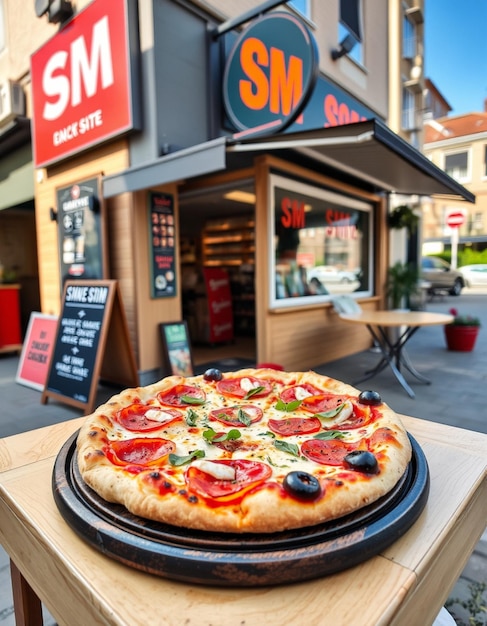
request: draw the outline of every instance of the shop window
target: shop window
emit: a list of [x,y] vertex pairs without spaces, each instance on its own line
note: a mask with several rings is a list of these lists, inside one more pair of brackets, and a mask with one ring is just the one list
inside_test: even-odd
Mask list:
[[464,182],[469,180],[469,158],[468,151],[461,152],[445,155],[445,162],[444,169],[446,173],[459,182]]
[[270,248],[273,252],[270,258],[270,276],[275,277],[271,282],[270,304],[274,308],[286,307],[329,300],[337,294],[371,295],[373,270],[372,249],[372,205],[343,195],[300,183],[277,176],[271,176],[270,195]]
[[300,13],[308,19],[311,19],[310,0],[290,0],[287,4]]

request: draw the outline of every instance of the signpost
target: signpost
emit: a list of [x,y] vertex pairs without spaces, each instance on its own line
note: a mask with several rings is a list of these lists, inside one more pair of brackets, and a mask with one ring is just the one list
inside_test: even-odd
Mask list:
[[138,375],[134,356],[130,344],[127,326],[117,282],[113,280],[105,281],[66,281],[61,314],[58,322],[56,338],[46,383],[41,400],[44,405],[50,396],[71,405],[85,409],[85,415],[93,410],[99,378],[112,382],[121,384],[125,387],[138,385]]
[[451,265],[453,269],[456,269],[457,265],[458,239],[459,241],[459,229],[465,221],[465,215],[463,211],[459,210],[452,210],[447,214],[446,219],[446,224],[451,230]]

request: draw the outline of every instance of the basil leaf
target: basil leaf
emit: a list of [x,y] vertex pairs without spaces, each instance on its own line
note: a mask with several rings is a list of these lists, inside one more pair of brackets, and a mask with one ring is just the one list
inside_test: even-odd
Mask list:
[[221,433],[219,436],[211,427],[209,429],[203,432],[203,436],[207,441],[211,443],[228,441],[229,440],[234,440],[240,438],[241,434],[237,429],[232,429],[226,433]]
[[327,419],[335,417],[339,414],[344,407],[346,403],[342,403],[334,409],[332,409],[326,412],[322,413],[315,414],[315,417]]
[[344,433],[340,431],[334,430],[330,430],[332,431],[327,431],[321,432],[317,434],[312,438],[317,439],[324,440],[339,439],[343,439],[344,437]]
[[197,421],[198,416],[197,414],[192,408],[188,409],[186,413],[185,420],[188,426],[195,426]]
[[190,463],[193,459],[197,458],[201,458],[205,457],[205,452],[202,450],[197,450],[186,456],[179,456],[175,454],[171,453],[168,458],[171,465],[175,466],[179,466],[184,465]]
[[238,421],[247,426],[250,426],[252,422],[251,423],[251,419],[248,414],[244,412],[241,408],[239,408],[237,413],[237,417]]
[[288,453],[294,456],[299,457],[299,447],[295,444],[291,444],[287,442],[280,440],[275,440],[273,443],[276,449],[280,450],[280,451]]
[[245,400],[250,398],[255,395],[256,395],[264,390],[266,388],[263,386],[258,386],[252,389],[247,392],[243,399]]
[[183,403],[193,405],[201,405],[205,403],[205,399],[198,398],[190,396],[184,395],[180,395],[180,399]]
[[278,410],[287,412],[291,412],[299,408],[302,402],[301,400],[297,400],[287,403],[283,402],[280,398],[275,407],[277,411]]

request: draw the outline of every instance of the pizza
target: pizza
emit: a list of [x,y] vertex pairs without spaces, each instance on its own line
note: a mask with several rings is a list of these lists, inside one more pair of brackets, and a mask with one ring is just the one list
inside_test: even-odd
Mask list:
[[179,527],[228,533],[270,533],[316,525],[341,517],[365,507],[391,491],[406,471],[411,458],[411,442],[398,416],[375,391],[361,391],[339,381],[313,372],[286,372],[267,369],[246,369],[225,373],[213,368],[201,375],[192,377],[170,376],[148,386],[124,390],[87,417],[78,434],[76,458],[82,480],[106,501],[121,504],[134,515]]

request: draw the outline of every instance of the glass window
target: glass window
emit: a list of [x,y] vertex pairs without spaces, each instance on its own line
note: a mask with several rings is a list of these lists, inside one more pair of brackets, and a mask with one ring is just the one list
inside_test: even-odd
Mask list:
[[469,176],[468,171],[469,160],[467,151],[445,155],[445,166],[444,168],[445,172],[455,179],[460,182],[468,180]]
[[292,7],[306,17],[306,18],[311,19],[310,8],[310,0],[290,0],[287,4]]
[[361,19],[361,0],[340,0],[340,15],[338,29],[338,39],[341,44],[345,39],[350,38],[347,40],[353,42],[353,47],[347,52],[347,56],[359,63],[363,65],[363,53]]
[[412,90],[407,88],[403,88],[402,93],[403,93],[402,104],[402,130],[413,130],[418,128],[416,117],[415,96]]
[[272,250],[270,276],[276,277],[271,283],[270,303],[273,308],[294,306],[298,304],[325,301],[338,294],[354,294],[368,295],[372,293],[373,266],[371,236],[372,205],[346,196],[272,175],[270,190],[270,246]]
[[5,19],[5,15],[4,0],[0,0],[0,52],[5,49],[6,43],[6,35],[5,28],[6,30]]
[[403,38],[402,42],[403,50],[403,57],[411,59],[416,56],[417,44],[416,26],[409,18],[405,16],[403,20]]

